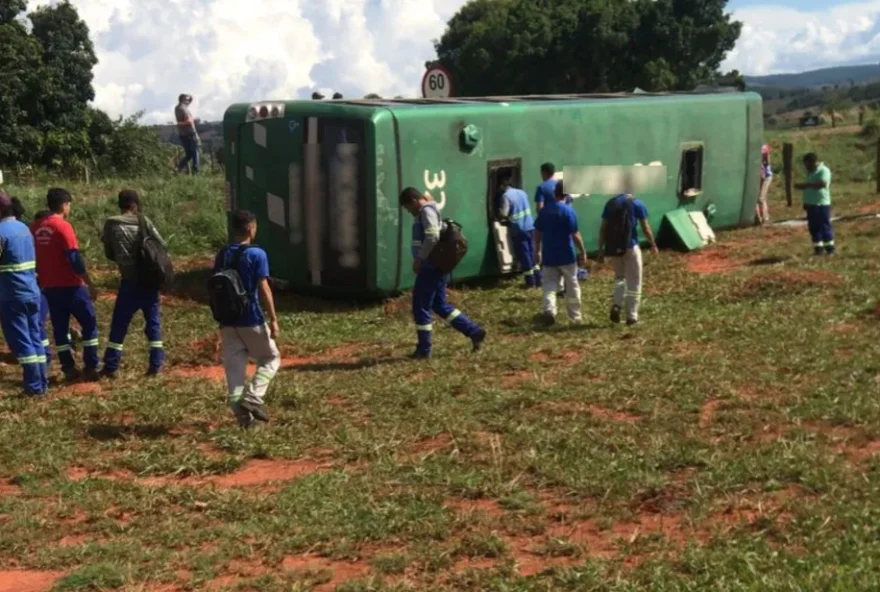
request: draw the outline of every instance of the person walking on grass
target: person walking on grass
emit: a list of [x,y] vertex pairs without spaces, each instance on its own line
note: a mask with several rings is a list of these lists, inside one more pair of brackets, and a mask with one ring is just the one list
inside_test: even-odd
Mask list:
[[175,109],[175,119],[177,123],[177,130],[180,141],[185,153],[178,165],[178,173],[186,170],[189,163],[192,163],[191,171],[193,175],[198,174],[200,157],[199,152],[200,141],[193,116],[190,109],[193,99],[191,95],[185,94],[179,95],[179,102]]
[[436,313],[460,333],[471,340],[474,352],[480,350],[488,333],[459,310],[448,303],[446,290],[449,276],[434,267],[429,256],[439,241],[443,223],[434,201],[413,187],[408,187],[399,195],[399,204],[413,216],[412,240],[413,271],[416,276],[412,297],[412,309],[417,332],[417,346],[415,351],[410,357],[414,359],[427,359],[431,357],[432,347],[432,313]]
[[535,238],[538,261],[543,267],[543,316],[546,324],[554,324],[557,311],[557,292],[560,287],[560,282],[564,282],[567,311],[570,320],[577,323],[581,322],[581,290],[577,279],[578,267],[586,265],[586,252],[583,240],[578,228],[577,218],[573,209],[565,203],[566,197],[562,181],[558,181],[555,186],[554,201],[546,203],[539,212],[535,227]]
[[[599,237],[600,259],[607,255],[611,258],[615,277],[610,320],[615,323],[620,323],[622,308],[626,303],[626,322],[628,326],[636,325],[639,321],[639,309],[642,289],[643,271],[642,253],[639,245],[638,226],[640,225],[651,246],[652,254],[658,252],[653,233],[648,218],[648,211],[643,202],[628,192],[612,198],[606,203],[603,211]],[[626,184],[631,185],[631,180]]]
[[97,368],[99,363],[98,348],[99,344],[97,322],[93,301],[97,293],[78,248],[77,237],[68,219],[70,215],[72,198],[69,192],[61,188],[51,188],[47,193],[47,204],[50,214],[44,218],[34,222],[31,229],[35,239],[38,282],[44,293],[48,302],[56,349],[62,370],[67,380],[76,380],[81,376],[72,353],[69,328],[71,315],[78,321],[82,330],[82,344],[85,372],[84,377],[88,380],[99,379]]
[[117,293],[112,318],[109,339],[105,353],[102,375],[113,380],[116,376],[123,353],[123,344],[130,324],[135,314],[139,311],[143,314],[145,322],[145,333],[149,346],[148,376],[156,376],[161,370],[165,360],[160,315],[160,295],[158,289],[144,289],[139,283],[137,259],[139,247],[145,232],[165,246],[164,242],[153,224],[142,212],[141,201],[136,191],[123,189],[118,195],[117,202],[120,214],[107,219],[103,228],[102,241],[106,257],[117,264],[122,279]]
[[831,219],[831,195],[830,190],[832,175],[831,171],[824,163],[819,161],[818,156],[814,153],[808,153],[802,159],[807,172],[806,182],[795,184],[795,189],[802,190],[803,194],[803,203],[807,217],[808,227],[813,243],[814,255],[835,255],[835,249],[834,236]]
[[40,303],[41,295],[36,276],[36,255],[33,236],[26,225],[15,219],[13,202],[6,193],[0,190],[0,325],[4,338],[22,368],[24,393],[28,396],[46,395],[48,388],[47,362],[40,329]]
[[[265,408],[264,397],[281,364],[280,352],[276,344],[279,328],[272,291],[269,282],[270,271],[266,251],[252,243],[257,235],[257,223],[254,215],[246,210],[234,213],[232,225],[235,241],[219,251],[215,259],[210,286],[212,315],[220,324],[223,363],[226,376],[230,406],[242,428],[261,427],[269,423],[269,416]],[[256,372],[251,381],[246,384],[248,359],[255,359],[257,364]]]

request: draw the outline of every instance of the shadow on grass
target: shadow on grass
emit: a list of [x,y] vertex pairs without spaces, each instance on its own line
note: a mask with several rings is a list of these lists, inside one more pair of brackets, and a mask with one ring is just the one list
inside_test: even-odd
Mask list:
[[347,362],[342,361],[336,362],[320,362],[295,365],[297,366],[282,367],[279,372],[323,372],[346,371],[354,371],[369,368],[408,362],[410,358],[402,357],[389,357],[385,358],[366,359],[357,361]]
[[158,439],[170,436],[170,430],[167,426],[155,425],[125,425],[97,424],[90,426],[87,430],[87,434],[89,438],[100,441],[126,440],[135,438],[140,439]]
[[783,263],[791,259],[790,257],[774,256],[767,257],[756,259],[749,261],[748,266],[763,266],[774,265],[778,264]]

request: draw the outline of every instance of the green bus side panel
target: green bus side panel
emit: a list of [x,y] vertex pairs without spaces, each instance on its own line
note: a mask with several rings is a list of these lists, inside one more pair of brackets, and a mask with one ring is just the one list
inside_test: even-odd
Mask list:
[[[761,102],[739,93],[719,96],[596,100],[579,102],[513,103],[506,105],[429,106],[394,110],[399,122],[403,186],[411,185],[430,193],[443,207],[442,214],[461,222],[469,241],[469,251],[454,275],[459,279],[499,273],[490,227],[487,202],[488,166],[491,162],[520,159],[523,188],[532,197],[540,180],[540,164],[550,160],[560,172],[565,166],[630,165],[660,162],[667,167],[666,189],[639,195],[649,209],[649,219],[656,232],[665,213],[681,207],[686,210],[701,209],[711,203],[717,208],[712,227],[718,229],[749,224],[758,186],[744,181],[757,175],[761,136],[760,117],[753,117]],[[592,195],[575,198],[574,205],[588,250],[597,251],[602,208],[610,195]],[[703,148],[701,193],[695,200],[683,203],[678,194],[683,148],[698,145]],[[468,124],[478,127],[483,140],[475,151],[469,154],[459,149],[459,133]],[[405,263],[401,288],[410,287],[415,278]]]

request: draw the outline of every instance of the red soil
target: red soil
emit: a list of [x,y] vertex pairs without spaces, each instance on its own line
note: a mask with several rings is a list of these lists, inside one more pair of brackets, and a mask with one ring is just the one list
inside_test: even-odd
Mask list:
[[62,577],[63,573],[59,572],[37,571],[0,571],[0,592],[49,592],[53,587],[56,581]]

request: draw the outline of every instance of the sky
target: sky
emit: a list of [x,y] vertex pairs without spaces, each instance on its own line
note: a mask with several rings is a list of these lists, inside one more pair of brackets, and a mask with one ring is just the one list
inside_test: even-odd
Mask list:
[[[146,123],[170,122],[178,94],[192,94],[194,116],[217,121],[231,103],[270,99],[308,98],[314,90],[359,98],[372,91],[384,96],[418,96],[425,61],[434,57],[432,40],[441,36],[446,23],[466,0],[70,0],[89,26],[99,62],[95,69],[95,105],[116,117],[144,110]],[[741,37],[722,67],[754,75],[801,71],[833,65],[880,62],[880,0],[730,0],[729,9],[744,25]],[[30,0],[29,9],[54,0]]]

